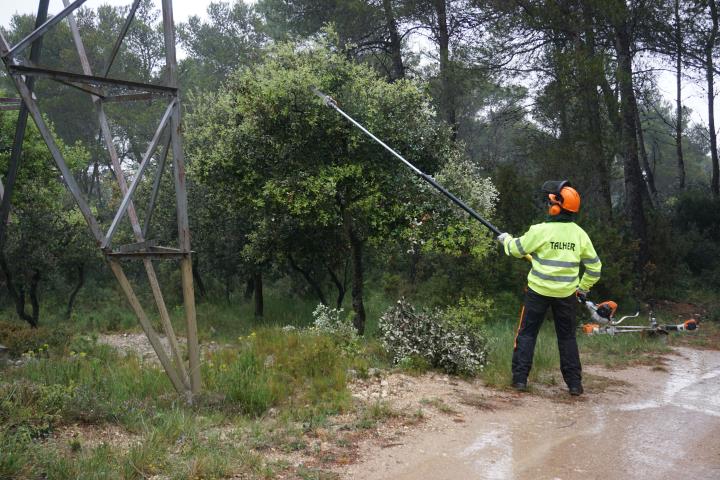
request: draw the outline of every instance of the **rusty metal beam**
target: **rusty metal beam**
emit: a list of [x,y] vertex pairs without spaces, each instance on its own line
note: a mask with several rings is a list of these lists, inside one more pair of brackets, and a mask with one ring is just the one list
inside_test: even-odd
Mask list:
[[109,61],[105,70],[104,77],[107,77],[114,62],[116,56],[128,31],[140,2],[140,0],[135,0],[130,10],[129,14],[113,47]]
[[[111,268],[176,390],[190,402],[200,390],[199,352],[191,266],[184,165],[180,133],[180,110],[177,85],[177,60],[175,54],[175,38],[171,0],[163,0],[163,18],[169,86],[158,85],[106,78],[137,9],[138,0],[134,1],[131,11],[116,42],[104,77],[93,76],[72,13],[86,0],[63,0],[66,8],[50,20],[42,22],[33,32],[11,49],[0,31],[0,55],[13,82],[49,149],[66,185],[76,201],[98,244],[103,246]],[[97,110],[102,131],[119,185],[124,197],[107,239],[100,229],[39,110],[32,93],[24,82],[31,82],[35,77],[50,78],[90,94]],[[180,249],[154,246],[152,241],[146,241],[132,204],[132,197],[158,145],[164,128],[170,131],[170,147],[166,147],[160,160],[158,174],[163,174],[166,153],[172,148],[175,170],[176,199],[182,200],[178,206],[178,225]],[[103,107],[103,92],[91,87],[107,87],[115,95],[105,96],[106,100],[118,102],[151,99],[159,95],[170,97],[169,105],[143,158],[135,178],[128,189]],[[36,67],[32,59],[28,65],[20,65],[18,56],[30,44],[41,38],[51,28],[64,18],[68,18],[83,68],[83,74]],[[186,371],[152,263],[152,258],[180,258],[184,302],[188,334],[189,375]],[[160,320],[169,339],[177,370],[173,366],[159,339],[117,260],[137,257],[142,258],[160,314]],[[126,211],[130,219],[138,243],[122,247],[118,252],[108,252],[113,230]],[[5,108],[15,107],[11,102],[0,105]],[[128,95],[121,90],[139,92]]]
[[100,98],[105,98],[104,93],[98,89],[81,84],[74,83],[61,80],[57,79],[52,79],[59,83],[81,91],[81,92],[96,96]]
[[[29,112],[36,124],[41,135],[45,141],[68,189],[75,199],[77,204],[98,244],[102,244],[104,239],[104,235],[89,206],[83,196],[82,192],[61,153],[33,98],[32,94],[26,85],[19,76],[11,76],[17,90],[28,109]],[[0,56],[3,57],[7,67],[7,54],[9,46],[1,31],[0,32]]]
[[107,96],[103,98],[103,103],[120,102],[127,102],[138,101],[151,100],[157,97],[153,94],[145,93],[140,94],[135,94],[121,95]]
[[121,265],[117,261],[110,259],[109,261],[110,267],[124,292],[144,331],[153,348],[158,356],[160,362],[175,388],[178,393],[185,393],[188,402],[192,401],[191,394],[186,390],[180,376],[171,363],[161,343],[157,333],[150,322],[122,269]]
[[43,23],[12,48],[8,46],[0,55],[5,59],[12,58],[21,52],[35,40],[39,38],[47,32],[48,30],[61,21],[71,13],[82,5],[87,0],[76,0],[75,2],[67,6],[59,13]]
[[122,245],[117,248],[117,253],[131,253],[136,252],[147,251],[151,248],[157,246],[157,240],[147,240],[143,241],[130,244]]
[[[9,161],[6,182],[4,188],[2,201],[0,203],[0,248],[4,247],[5,231],[11,206],[11,202],[18,171],[20,166],[22,150],[28,118],[28,108],[21,102],[18,103],[19,110],[18,119],[16,125],[14,141]],[[40,0],[35,25],[36,29],[46,21],[48,9],[49,0]],[[42,37],[38,37],[32,44],[30,58],[31,62],[39,62],[42,48]],[[34,78],[28,78],[25,83],[29,92],[32,92],[34,87]]]
[[[169,341],[175,363],[180,373],[181,380],[186,389],[190,390],[190,381],[182,357],[178,343],[154,268],[151,257],[146,257],[142,259],[160,317],[161,324]],[[118,184],[123,195],[127,194],[128,189],[120,161],[114,144],[107,117],[105,113],[103,101],[96,96],[92,96],[97,112],[103,137],[105,141]],[[92,70],[74,17],[70,15],[68,19],[75,44],[80,58],[84,73],[92,76]],[[142,243],[144,239],[133,203],[131,201],[126,209],[137,241]],[[66,7],[69,0],[63,0]]]
[[161,136],[165,128],[168,124],[176,106],[176,100],[172,100],[168,106],[165,113],[162,118],[153,138],[149,145],[133,181],[125,194],[123,199],[103,242],[102,246],[103,250],[108,248],[116,231],[120,221],[126,212],[134,194],[155,151]]
[[[187,253],[181,260],[181,274],[186,322],[191,389],[194,395],[200,394],[201,386],[199,347],[197,332],[196,315],[190,243],[190,236],[187,209],[187,199],[184,158],[180,131],[181,127],[180,105],[177,101],[173,112],[170,127],[173,156],[179,242],[180,250]],[[163,26],[165,45],[168,84],[172,87],[177,87],[178,80],[174,22],[172,0],[162,0]]]
[[127,89],[166,95],[173,95],[177,92],[176,88],[139,82],[101,77],[90,75],[85,75],[76,73],[24,65],[14,65],[10,64],[7,68],[12,75],[22,75],[46,78],[68,82],[97,86],[116,87]]
[[150,228],[153,213],[155,208],[156,202],[160,187],[163,171],[164,171],[169,149],[171,144],[171,136],[168,136],[168,140],[158,164],[158,165],[148,206],[145,217],[145,222],[143,230],[143,236],[147,238]]

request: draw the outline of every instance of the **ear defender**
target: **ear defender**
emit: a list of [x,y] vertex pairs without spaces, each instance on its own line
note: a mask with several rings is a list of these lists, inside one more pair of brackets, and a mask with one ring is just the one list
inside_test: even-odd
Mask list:
[[548,194],[548,201],[549,207],[548,212],[550,216],[555,216],[561,213],[562,209],[561,202],[562,204],[562,197],[558,198],[559,196],[555,194]]

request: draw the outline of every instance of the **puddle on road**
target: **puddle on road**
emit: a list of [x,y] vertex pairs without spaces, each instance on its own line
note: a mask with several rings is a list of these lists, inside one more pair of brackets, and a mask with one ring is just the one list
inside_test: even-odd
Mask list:
[[483,478],[490,480],[504,480],[512,477],[513,457],[513,453],[512,436],[507,428],[500,427],[482,434],[468,447],[461,453],[461,457],[470,457],[473,459],[468,462],[476,472],[483,472]]
[[702,351],[683,349],[683,357],[670,362],[669,369],[669,375],[665,382],[665,386],[658,398],[652,398],[638,402],[627,403],[617,408],[623,411],[635,411],[670,406],[674,406],[686,410],[702,413],[716,417],[720,417],[720,382],[716,381],[720,374],[720,363],[717,359],[717,355],[711,357]]
[[472,470],[474,476],[485,479],[528,478],[587,478],[587,472],[603,472],[603,478],[680,478],[695,473],[695,478],[720,478],[720,459],[717,454],[705,463],[688,460],[700,456],[699,452],[709,443],[702,440],[720,437],[720,353],[682,349],[680,357],[672,357],[666,378],[658,385],[641,392],[646,398],[638,401],[635,391],[628,395],[632,399],[617,403],[595,404],[555,405],[549,412],[523,407],[514,412],[503,412],[501,416],[507,415],[507,421],[485,424],[467,446],[456,455],[466,470]]

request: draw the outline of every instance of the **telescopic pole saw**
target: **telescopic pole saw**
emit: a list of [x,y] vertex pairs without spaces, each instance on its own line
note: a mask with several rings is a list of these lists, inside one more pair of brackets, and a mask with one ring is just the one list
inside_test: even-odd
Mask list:
[[438,183],[429,175],[426,174],[413,165],[397,152],[382,141],[338,107],[337,103],[334,99],[318,90],[313,86],[311,91],[321,98],[326,106],[335,110],[371,138],[400,160],[416,174],[428,183],[475,219],[493,232],[496,236],[501,234],[501,231],[477,212]]

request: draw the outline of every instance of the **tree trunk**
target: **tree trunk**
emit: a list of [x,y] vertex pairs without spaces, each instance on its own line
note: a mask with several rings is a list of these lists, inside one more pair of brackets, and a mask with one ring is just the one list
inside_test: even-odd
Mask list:
[[342,213],[344,226],[350,248],[352,267],[352,279],[351,288],[352,304],[355,315],[352,322],[360,335],[364,334],[366,315],[363,299],[363,285],[364,281],[363,262],[363,243],[355,230],[350,213],[343,209]]
[[[8,292],[15,305],[17,315],[21,319],[27,322],[31,328],[38,328],[38,318],[34,315],[27,314],[25,310],[25,292],[23,286],[15,287],[11,272],[7,264],[5,253],[0,251],[0,268],[5,276]],[[37,311],[39,312],[39,307]]]
[[40,307],[38,297],[38,289],[39,283],[41,279],[40,270],[34,268],[31,279],[29,296],[31,301],[33,325],[36,327],[39,323]]
[[71,318],[72,312],[77,295],[81,289],[84,284],[84,263],[77,264],[78,282],[73,290],[70,295],[67,306],[66,311],[66,318],[69,319]]
[[262,280],[262,273],[260,272],[255,273],[253,278],[254,288],[254,314],[256,318],[263,317],[264,313],[263,285]]
[[650,202],[654,208],[657,204],[657,192],[654,180],[654,175],[649,163],[647,152],[645,146],[644,136],[639,111],[636,103],[634,107],[636,118],[636,122],[639,148],[643,166],[643,177],[646,183],[649,196]]
[[398,31],[397,24],[393,11],[392,0],[383,0],[383,7],[386,24],[390,39],[389,46],[392,60],[393,68],[391,76],[391,80],[397,80],[405,77],[405,70],[402,58],[402,45],[401,38]]
[[585,105],[588,124],[589,143],[591,154],[597,163],[597,182],[603,208],[601,212],[607,220],[612,220],[612,201],[610,183],[610,160],[607,155],[604,147],[603,130],[603,122],[600,104],[601,100],[598,91],[599,84],[598,77],[605,77],[601,62],[596,53],[596,41],[594,27],[594,16],[592,6],[583,1],[583,15],[585,43],[579,47],[584,50],[584,62],[581,66],[583,74],[582,79],[583,84],[582,93]]
[[336,299],[336,308],[340,309],[344,300],[344,297],[346,293],[346,275],[342,282],[335,272],[330,267],[326,267],[330,275],[331,279],[335,286],[338,292]]
[[441,86],[440,99],[440,108],[445,120],[451,127],[453,140],[456,138],[458,129],[455,106],[455,95],[452,85],[452,68],[450,60],[449,47],[450,38],[447,20],[446,0],[434,0],[434,4],[437,16],[437,24],[436,39],[438,43],[440,62],[439,62]]
[[326,298],[319,283],[312,278],[309,272],[299,266],[294,260],[291,254],[288,254],[288,261],[292,269],[298,272],[302,276],[318,297],[318,298],[323,305],[328,305]]
[[198,294],[196,298],[197,298],[198,302],[206,298],[207,292],[198,267],[199,260],[196,254],[192,259],[192,273],[197,290]]
[[353,323],[357,330],[359,335],[364,335],[366,316],[363,299],[363,255],[362,250],[363,246],[361,241],[352,233],[350,240],[353,270],[352,275],[352,287],[351,292],[353,309],[355,313]]
[[[228,274],[224,275],[224,290],[226,302],[229,303],[231,299],[232,285],[232,275]],[[250,298],[246,296],[246,299]]]
[[638,269],[643,269],[647,262],[649,253],[648,249],[647,228],[643,204],[643,192],[645,188],[638,160],[638,154],[635,106],[632,70],[631,37],[627,19],[620,24],[616,26],[616,49],[618,61],[617,74],[621,97],[622,138],[624,157],[625,211],[630,222],[633,234],[639,241]]
[[254,289],[254,281],[252,277],[250,277],[246,279],[246,284],[245,288],[244,295],[245,300],[249,300],[253,297]]
[[679,11],[679,0],[675,0],[675,21],[676,25],[675,34],[676,60],[676,129],[675,136],[677,156],[677,164],[678,186],[679,190],[684,190],[685,186],[685,168],[683,155],[682,142],[683,124],[682,101],[681,97],[682,89],[681,77],[682,69],[682,41]]
[[720,196],[720,171],[718,158],[717,143],[714,115],[714,70],[713,54],[718,32],[718,15],[717,6],[714,0],[709,2],[712,24],[711,34],[705,48],[706,58],[706,74],[707,86],[709,133],[712,167],[711,190],[714,197],[717,198]]

